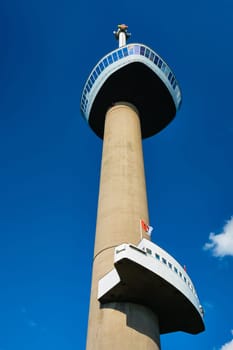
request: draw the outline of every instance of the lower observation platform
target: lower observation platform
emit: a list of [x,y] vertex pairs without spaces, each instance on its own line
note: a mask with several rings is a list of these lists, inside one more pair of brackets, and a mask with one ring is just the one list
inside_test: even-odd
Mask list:
[[122,244],[115,249],[114,264],[115,268],[107,274],[99,281],[98,296],[98,300],[103,304],[111,302],[130,302],[145,305],[155,312],[159,319],[160,332],[161,334],[178,331],[183,331],[188,333],[195,334],[204,331],[203,310],[192,282],[187,273],[174,258],[161,248],[148,240],[143,239],[137,247],[130,244]]
[[103,138],[105,117],[107,110],[116,103],[121,102],[126,102],[135,106],[138,110],[141,124],[142,137],[145,138],[154,135],[163,129],[174,117],[181,104],[181,92],[177,81],[172,71],[163,59],[156,53],[147,46],[140,44],[128,44],[113,51],[101,59],[91,72],[84,87],[81,99],[81,112],[93,130],[99,137]]

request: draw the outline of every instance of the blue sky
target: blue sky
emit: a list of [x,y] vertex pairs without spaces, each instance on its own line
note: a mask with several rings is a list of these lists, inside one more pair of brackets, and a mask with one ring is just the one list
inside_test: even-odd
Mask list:
[[132,34],[130,41],[145,43],[161,55],[174,71],[183,92],[183,103],[174,121],[161,133],[143,142],[151,226],[155,226],[152,239],[186,265],[205,309],[206,332],[196,336],[178,333],[161,336],[163,350],[175,349],[233,350],[233,284],[232,279],[233,257],[233,197],[232,178],[233,121],[232,114],[233,50],[232,46],[233,26],[233,6],[231,0],[215,1],[171,1],[157,2],[150,0],[139,2],[129,0],[123,4],[107,1],[97,2],[8,0],[0,3],[0,178],[0,350],[85,349],[97,201],[102,143],[89,128],[80,114],[79,105],[83,85],[92,68],[102,56],[118,46],[112,34],[118,23],[127,23]]

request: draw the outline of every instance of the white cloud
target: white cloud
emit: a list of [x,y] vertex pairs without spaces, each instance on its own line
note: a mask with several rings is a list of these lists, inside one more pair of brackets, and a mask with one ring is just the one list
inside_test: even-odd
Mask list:
[[[220,350],[233,350],[233,338],[232,340],[228,342],[221,346]],[[233,335],[233,330],[231,330],[231,334]]]
[[231,341],[223,345],[220,349],[221,350],[233,350],[233,338]]
[[[204,250],[211,250],[213,255],[217,257],[223,257],[229,255],[229,256],[233,256],[233,215],[230,220],[227,221],[223,228],[221,233],[217,234],[213,233],[210,233],[209,238],[210,242],[209,243],[205,243],[204,248]],[[233,348],[229,348],[229,349],[233,349]]]

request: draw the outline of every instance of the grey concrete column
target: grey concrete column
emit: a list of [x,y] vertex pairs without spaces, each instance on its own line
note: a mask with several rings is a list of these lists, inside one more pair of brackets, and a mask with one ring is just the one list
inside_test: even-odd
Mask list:
[[[159,325],[156,315],[144,306],[130,303],[110,303],[102,305],[97,301],[98,282],[100,278],[113,269],[114,247],[124,242],[136,244],[140,241],[140,218],[148,222],[148,212],[142,148],[140,121],[136,109],[127,103],[121,103],[111,108],[106,114],[100,184],[96,232],[95,247],[92,278],[92,284],[89,317],[87,344],[86,350],[160,350],[159,331]],[[144,233],[145,238],[150,238]]]

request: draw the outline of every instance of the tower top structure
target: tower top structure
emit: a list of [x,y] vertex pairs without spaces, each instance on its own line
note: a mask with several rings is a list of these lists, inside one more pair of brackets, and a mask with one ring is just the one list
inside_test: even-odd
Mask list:
[[105,117],[107,110],[115,104],[119,102],[126,102],[135,106],[138,110],[141,124],[142,138],[146,138],[155,134],[162,130],[174,117],[181,104],[181,91],[174,74],[165,61],[154,51],[147,46],[139,43],[125,44],[130,35],[127,24],[120,24],[114,34],[119,41],[119,47],[102,58],[93,69],[86,82],[83,91],[81,99],[81,112],[93,130],[99,137],[103,138]]

